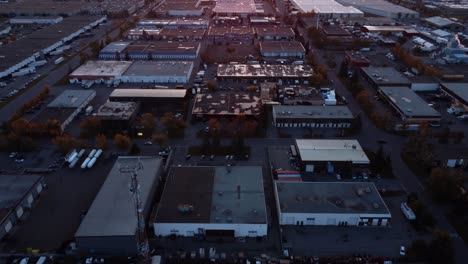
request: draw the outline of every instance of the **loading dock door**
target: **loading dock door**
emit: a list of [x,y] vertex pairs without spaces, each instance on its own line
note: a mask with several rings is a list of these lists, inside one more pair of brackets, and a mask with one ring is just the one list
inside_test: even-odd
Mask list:
[[216,241],[214,240],[220,239],[224,239],[229,240],[234,239],[235,235],[235,231],[233,230],[205,230],[205,235],[207,240]]
[[314,172],[314,165],[312,164],[307,164],[306,167],[306,172]]

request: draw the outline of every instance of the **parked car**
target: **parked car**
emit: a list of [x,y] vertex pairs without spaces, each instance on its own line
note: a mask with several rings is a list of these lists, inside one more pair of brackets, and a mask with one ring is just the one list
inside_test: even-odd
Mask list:
[[145,140],[144,145],[153,145],[153,142],[151,141],[146,141]]
[[401,246],[400,249],[400,256],[405,256],[406,254],[406,250],[405,246]]

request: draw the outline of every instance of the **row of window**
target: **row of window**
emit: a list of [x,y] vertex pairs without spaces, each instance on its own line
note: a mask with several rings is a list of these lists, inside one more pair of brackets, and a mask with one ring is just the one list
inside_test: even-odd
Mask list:
[[351,123],[276,123],[276,127],[302,127],[321,128],[351,128]]

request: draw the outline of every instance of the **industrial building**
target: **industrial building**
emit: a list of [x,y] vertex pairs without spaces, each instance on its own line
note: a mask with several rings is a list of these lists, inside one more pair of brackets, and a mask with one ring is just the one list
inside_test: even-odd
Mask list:
[[263,183],[262,168],[258,166],[234,166],[232,167],[172,167],[167,177],[166,184],[154,218],[154,229],[155,235],[168,236],[173,235],[191,237],[205,238],[212,241],[217,239],[230,240],[236,237],[262,237],[267,235],[267,215]]
[[69,75],[69,79],[70,83],[80,83],[85,85],[91,83],[97,83],[104,82],[109,84],[126,83],[178,83],[182,84],[187,83],[191,75],[193,68],[193,62],[185,61],[137,61],[133,62],[129,61],[88,61],[86,64],[82,65]]
[[29,24],[37,24],[46,25],[55,24],[60,22],[63,21],[63,17],[59,16],[32,16],[34,17],[26,16],[17,16],[19,17],[14,17],[9,19],[9,23],[14,25],[16,24],[20,24],[24,25]]
[[362,76],[376,89],[383,86],[398,86],[411,87],[411,81],[407,78],[401,73],[394,68],[390,67],[376,67],[370,66],[372,67],[362,67],[361,70]]
[[165,42],[139,41],[127,42],[129,41],[120,41],[116,42],[112,42],[102,49],[99,54],[99,59],[114,60],[189,60],[193,60],[198,57],[200,49],[200,43],[198,42],[181,43],[169,41]]
[[214,43],[232,43],[234,42],[253,43],[255,35],[254,29],[248,26],[225,26],[223,27],[210,27],[207,37]]
[[414,92],[406,87],[379,87],[379,92],[394,109],[399,115],[403,121],[410,123],[420,123],[436,121],[440,121],[441,117],[440,113],[434,109],[425,101]]
[[279,220],[280,225],[296,225],[341,226],[380,226],[385,227],[390,226],[391,214],[384,201],[380,195],[374,183],[368,182],[295,182],[275,181],[275,196]]
[[141,104],[141,108],[146,111],[156,112],[164,112],[164,110],[177,111],[183,110],[185,105],[187,92],[185,89],[115,89],[110,95],[108,100],[115,102],[137,102]]
[[194,64],[188,61],[135,61],[120,77],[121,83],[174,83],[183,84],[188,83],[191,76]]
[[264,26],[262,27],[255,27],[255,33],[258,40],[263,41],[290,41],[295,39],[295,33],[291,27],[286,27],[268,26]]
[[186,28],[195,29],[208,29],[209,25],[209,20],[205,19],[184,19],[173,18],[169,19],[147,19],[139,21],[136,25],[137,28],[144,29],[159,29],[163,28],[170,29]]
[[102,254],[120,256],[137,255],[138,251],[137,242],[138,222],[136,214],[136,208],[134,195],[129,188],[131,181],[132,174],[123,170],[123,168],[136,169],[142,213],[147,222],[151,209],[151,204],[154,198],[161,172],[162,159],[158,157],[142,156],[120,156],[115,163],[77,230],[74,237],[78,248],[83,254]]
[[80,114],[94,98],[96,96],[96,92],[93,90],[65,90],[50,103],[47,106],[34,120],[42,122],[49,120],[56,120],[60,122],[62,132],[74,119],[74,118]]
[[308,84],[309,80],[313,73],[313,69],[307,65],[294,65],[272,64],[219,64],[217,70],[217,76],[218,80],[245,82],[257,83],[264,82],[276,82],[279,84]]
[[138,113],[140,108],[140,102],[125,102],[107,101],[92,115],[99,119],[101,124],[101,129],[105,132],[110,134],[119,133],[130,130],[134,124]]
[[247,18],[251,16],[264,13],[264,10],[256,4],[254,0],[218,0],[213,10],[214,13],[219,16],[238,16],[242,18]]
[[25,37],[3,46],[0,46],[0,55],[1,59],[0,68],[0,79],[4,78],[37,60],[42,60],[44,55],[48,54],[52,51],[67,43],[89,29],[95,27],[106,20],[107,16],[71,16],[56,24],[51,25],[43,29],[38,30],[30,34]]
[[384,0],[335,0],[344,5],[349,7],[353,7],[367,14],[379,16],[386,17],[394,19],[419,19],[419,13],[410,9],[392,3]]
[[295,41],[263,41],[259,42],[260,52],[263,57],[276,57],[297,58],[301,59],[305,58],[306,51],[304,47],[301,42]]
[[358,51],[345,51],[345,59],[349,66],[358,68],[361,67],[369,67],[370,65],[370,61],[366,58],[364,54]]
[[10,236],[14,231],[15,225],[25,218],[25,212],[34,206],[34,204],[43,190],[44,182],[44,177],[37,175],[11,175],[1,174],[0,179],[0,241]]
[[208,119],[212,117],[224,117],[228,118],[243,115],[247,117],[257,117],[261,112],[261,106],[260,97],[249,94],[197,94],[195,98],[192,113],[193,119]]
[[462,107],[468,111],[468,83],[441,83],[440,86],[441,90],[452,98],[454,102],[454,105]]
[[275,105],[272,110],[273,118],[273,124],[275,127],[308,128],[340,128],[344,129],[353,127],[354,117],[348,106],[323,106],[297,105],[285,106]]
[[171,41],[198,41],[203,40],[205,36],[207,31],[206,29],[193,29],[185,28],[173,29],[169,29],[163,28],[160,32],[158,36],[158,39],[162,40]]
[[301,163],[303,169],[307,172],[331,174],[337,172],[343,175],[350,175],[355,172],[364,171],[368,167],[370,163],[369,159],[361,146],[357,140],[337,139],[296,139],[296,145]]
[[[336,100],[332,101],[325,102],[325,98],[324,94],[319,90],[315,88],[311,88],[307,86],[297,85],[293,85],[284,87],[278,89],[278,102],[284,105],[315,105],[319,106],[326,105],[336,105]],[[263,83],[259,84],[262,85]]]
[[334,0],[292,0],[291,3],[301,12],[305,13],[313,11],[321,18],[339,18],[358,17],[362,17],[365,15],[361,11],[353,7],[349,6],[345,6]]
[[464,26],[463,24],[450,20],[450,19],[438,16],[433,16],[435,17],[431,17],[423,19],[423,23],[424,22],[429,25],[440,29],[449,29],[455,31],[463,31],[465,27]]
[[163,1],[156,5],[156,7],[152,9],[152,13],[158,15],[181,16],[185,17],[190,16],[202,16],[204,8],[200,7],[196,1],[184,0],[173,0],[171,1]]

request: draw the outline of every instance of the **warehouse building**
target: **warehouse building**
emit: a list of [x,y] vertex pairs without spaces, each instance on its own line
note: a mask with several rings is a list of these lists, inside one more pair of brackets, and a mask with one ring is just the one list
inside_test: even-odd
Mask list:
[[261,102],[259,96],[248,94],[198,94],[196,95],[192,111],[192,117],[195,119],[208,119],[212,117],[218,117],[232,118],[241,115],[252,118],[257,117],[261,112]]
[[431,17],[423,19],[423,23],[424,22],[429,25],[440,29],[449,29],[455,31],[463,31],[465,27],[464,26],[463,24],[450,20],[450,19],[438,16],[433,16],[435,17]]
[[134,28],[129,30],[124,33],[125,38],[129,40],[158,40],[161,36],[159,35],[162,30],[163,29],[148,29],[138,28]]
[[191,76],[194,64],[188,61],[135,61],[119,78],[122,83],[174,83],[183,84],[188,83]]
[[37,175],[6,175],[4,174],[0,176],[0,241],[9,237],[14,231],[15,225],[25,218],[25,212],[34,206],[34,204],[43,190],[44,182],[44,177]]
[[277,105],[273,107],[273,123],[275,127],[308,128],[351,128],[354,122],[354,117],[350,110],[347,106],[308,106],[299,105],[283,106]]
[[137,28],[144,29],[159,29],[163,28],[170,29],[186,28],[197,29],[208,29],[209,25],[209,20],[205,19],[181,19],[174,18],[170,19],[147,19],[139,21],[136,25]]
[[135,123],[136,118],[140,108],[140,102],[122,102],[108,101],[102,105],[93,115],[100,120],[102,132],[103,131],[110,134],[121,133],[124,131],[129,131]]
[[44,122],[48,120],[56,120],[60,122],[62,131],[81,113],[94,98],[96,96],[96,92],[93,90],[66,90],[58,96],[37,116],[33,119],[40,122]]
[[175,111],[179,111],[183,110],[186,102],[186,98],[187,92],[185,89],[115,89],[110,95],[108,100],[115,102],[137,102],[141,104],[142,110],[152,112],[165,112],[165,110]]
[[260,47],[260,51],[261,55],[265,57],[298,58],[300,59],[305,58],[305,54],[306,52],[304,47],[301,42],[295,41],[291,41],[285,42],[281,41],[262,41],[259,43]]
[[190,78],[193,68],[193,62],[185,61],[104,61],[89,61],[79,67],[69,75],[69,79],[70,83],[80,83],[84,85],[95,83],[105,83],[109,84],[114,83],[114,86],[121,83],[187,83]]
[[95,27],[106,20],[107,16],[71,16],[56,24],[51,25],[43,29],[38,30],[28,35],[9,44],[0,47],[0,55],[1,59],[0,68],[0,79],[6,77],[33,62],[37,60],[43,60],[40,58],[56,49],[82,34],[87,30]]
[[307,172],[332,174],[338,172],[343,175],[350,175],[354,172],[365,171],[370,163],[369,159],[361,146],[357,140],[344,140],[338,139],[334,140],[310,139],[296,139],[296,145],[303,169]]
[[255,27],[255,33],[258,40],[263,41],[289,41],[294,40],[295,36],[295,33],[292,28],[288,27],[266,26],[262,26],[264,27]]
[[364,54],[358,51],[345,51],[345,59],[349,66],[358,68],[361,67],[369,67],[370,65],[370,61],[366,58]]
[[414,92],[406,87],[380,87],[379,92],[394,109],[399,115],[402,120],[406,122],[413,123],[422,123],[429,122],[440,121],[441,117],[440,113],[434,109],[425,101]]
[[394,68],[390,67],[376,67],[370,66],[372,67],[362,67],[361,72],[364,78],[376,89],[383,86],[398,86],[411,87],[411,81],[407,78],[401,73]]
[[315,1],[307,0],[292,0],[291,2],[293,6],[295,6],[301,12],[305,13],[313,11],[321,18],[338,18],[359,17],[363,17],[364,13],[355,8],[350,6],[345,6],[341,4],[334,0],[313,0]]
[[454,104],[457,106],[461,106],[462,107],[468,111],[468,83],[442,83],[441,82],[440,87],[443,92],[448,95],[454,100]]
[[152,12],[157,15],[181,16],[185,17],[188,16],[202,16],[204,9],[198,5],[197,1],[179,0],[173,0],[171,1],[163,1],[159,3],[156,7],[152,9]]
[[341,226],[380,226],[385,227],[390,226],[391,214],[385,203],[374,184],[369,182],[293,182],[275,181],[275,197],[280,225],[296,225]]
[[171,29],[167,29],[163,28],[160,32],[158,36],[158,39],[162,40],[171,41],[198,41],[203,40],[205,36],[207,31],[206,29],[191,29],[187,28]]
[[46,25],[55,24],[60,22],[63,21],[63,17],[59,16],[32,16],[34,17],[26,16],[17,16],[19,17],[14,17],[9,19],[9,23],[13,25],[16,24],[21,24],[25,25],[30,24],[37,24]]
[[151,204],[154,198],[161,172],[162,159],[158,157],[142,156],[138,157],[134,156],[120,156],[115,163],[102,186],[75,234],[75,239],[79,250],[84,254],[102,254],[119,256],[138,255],[137,238],[137,218],[135,214],[135,208],[134,195],[130,192],[129,188],[132,174],[124,172],[119,172],[121,168],[137,168],[137,177],[139,185],[140,197],[142,212],[147,222],[151,209]]
[[217,0],[214,9],[213,7],[213,12],[218,16],[238,16],[242,18],[247,18],[251,16],[259,14],[263,14],[264,12],[263,8],[256,4],[254,0]]
[[386,17],[394,19],[419,19],[419,13],[415,11],[409,9],[389,2],[384,0],[335,0],[338,2],[346,6],[353,7],[367,14],[379,16]]
[[[328,105],[336,105],[336,99],[334,102],[333,100],[325,102],[325,98],[323,93],[320,90],[306,86],[298,85],[292,85],[284,87],[278,89],[278,102],[284,105],[315,105],[319,106]],[[263,83],[259,84],[262,85]]]
[[309,84],[309,79],[313,73],[313,69],[307,65],[294,65],[272,64],[219,64],[217,70],[217,76],[218,80],[226,81],[249,82],[254,84],[264,82],[275,82],[279,84]]
[[262,167],[252,166],[236,166],[232,167],[173,167],[167,176],[166,185],[153,220],[155,235],[168,236],[172,235],[205,238],[210,241],[219,239],[228,240],[238,237],[262,237],[267,235],[267,216],[262,171]]
[[225,26],[223,27],[210,27],[208,34],[208,39],[215,43],[226,43],[226,44],[235,42],[252,43],[254,39],[255,35],[254,29],[248,26]]
[[167,42],[161,42],[143,41],[125,42],[120,41],[116,42],[112,42],[102,49],[99,54],[99,59],[114,60],[193,60],[198,57],[200,49],[200,42],[181,43],[169,41]]

